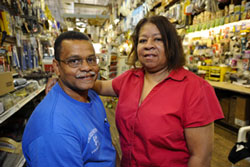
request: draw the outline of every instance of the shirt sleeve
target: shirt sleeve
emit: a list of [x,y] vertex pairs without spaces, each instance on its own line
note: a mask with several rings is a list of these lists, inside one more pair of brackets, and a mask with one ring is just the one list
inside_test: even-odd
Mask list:
[[129,70],[125,72],[112,80],[112,85],[113,89],[117,95],[118,97],[120,92],[120,91],[123,85],[125,78],[127,78],[128,74],[129,76],[131,72],[131,70]]
[[208,124],[218,119],[220,119],[224,118],[224,116],[221,108],[216,95],[212,86],[204,80],[200,85],[191,85],[196,88],[191,90],[193,91],[191,92],[187,95],[188,101],[185,112],[184,113],[184,128],[193,127],[203,126]]
[[46,136],[44,136],[40,137],[33,141],[29,146],[29,151],[31,166],[40,167],[58,166],[63,167],[83,167],[84,165],[83,158],[82,160],[81,153],[81,147],[77,141],[77,140],[72,137],[66,135],[53,133]]

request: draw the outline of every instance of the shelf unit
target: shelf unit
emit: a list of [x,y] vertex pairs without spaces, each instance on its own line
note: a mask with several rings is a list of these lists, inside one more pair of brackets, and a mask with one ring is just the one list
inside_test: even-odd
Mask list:
[[10,153],[7,155],[7,157],[4,161],[2,165],[4,167],[23,167],[26,161],[23,155],[22,154]]
[[45,86],[46,85],[40,87],[40,88],[33,92],[28,96],[20,101],[15,105],[6,111],[3,112],[0,116],[0,124],[6,120],[10,117],[26,104],[35,97],[41,92],[44,90],[45,90]]
[[23,167],[23,166],[25,163],[25,159],[23,155],[22,156],[19,161],[16,165],[16,167]]
[[[45,85],[41,86],[36,90],[30,94],[25,98],[21,100],[15,105],[6,111],[3,112],[0,116],[0,124],[2,123],[9,118],[14,114],[20,110],[18,109],[20,109],[29,102],[33,99],[43,91],[45,90]],[[17,162],[14,167],[23,167],[23,164],[24,166],[26,160],[25,159],[23,155],[21,155],[19,160],[18,158],[16,161]]]
[[112,44],[113,45],[109,47],[109,51],[105,51],[101,56],[102,62],[101,60],[100,67],[100,74],[101,78],[106,79],[104,80],[113,79],[116,75],[117,77],[117,72],[118,54],[117,52],[119,51],[114,51],[112,47],[117,47],[116,45]]

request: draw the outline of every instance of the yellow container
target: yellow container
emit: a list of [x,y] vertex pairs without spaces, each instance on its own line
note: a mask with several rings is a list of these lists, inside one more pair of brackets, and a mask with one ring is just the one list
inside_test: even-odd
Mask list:
[[205,75],[205,79],[211,80],[213,81],[217,81],[224,82],[224,77],[226,73],[227,72],[231,70],[231,68],[226,66],[225,67],[223,66],[224,67],[214,66],[198,66],[198,70],[205,71],[206,71]]

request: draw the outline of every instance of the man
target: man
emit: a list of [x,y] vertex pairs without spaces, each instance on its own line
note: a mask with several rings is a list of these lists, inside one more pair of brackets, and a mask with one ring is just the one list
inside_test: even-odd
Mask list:
[[111,137],[104,107],[98,95],[91,89],[95,82],[99,69],[98,64],[98,60],[95,54],[93,46],[87,36],[78,32],[69,31],[61,34],[56,40],[54,45],[55,53],[55,60],[53,60],[53,66],[55,71],[58,76],[58,82],[50,91],[43,100],[36,108],[32,114],[26,126],[23,137],[23,142],[22,146],[24,155],[27,161],[28,166],[41,167],[81,167],[85,166],[90,167],[115,167],[116,152],[112,144]]

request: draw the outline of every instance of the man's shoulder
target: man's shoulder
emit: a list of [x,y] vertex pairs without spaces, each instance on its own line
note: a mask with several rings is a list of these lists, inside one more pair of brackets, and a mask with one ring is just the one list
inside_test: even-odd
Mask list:
[[39,104],[37,107],[45,107],[47,108],[54,105],[55,102],[56,104],[59,98],[59,94],[56,92],[52,90],[44,97],[44,98]]
[[69,106],[67,102],[63,100],[62,96],[59,92],[52,90],[51,90],[37,106],[35,109],[33,113],[37,113],[35,115],[39,117],[41,116],[43,117],[51,115],[52,114],[48,114],[52,112],[54,113],[57,111],[55,110],[60,110],[68,106]]

